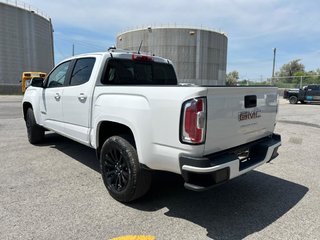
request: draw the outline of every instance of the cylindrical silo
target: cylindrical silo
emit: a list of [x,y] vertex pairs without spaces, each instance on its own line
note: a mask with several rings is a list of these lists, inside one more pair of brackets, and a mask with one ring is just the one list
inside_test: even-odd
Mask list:
[[201,85],[225,85],[227,54],[227,38],[225,34],[210,30],[193,28],[161,27],[149,27],[144,29],[140,29],[124,32],[117,36],[117,48],[139,51],[138,50],[142,40],[141,51],[167,58],[173,61],[180,82],[184,82],[193,83]]
[[53,41],[53,29],[50,19],[32,8],[20,2],[2,1],[0,4],[0,92],[6,93],[15,92],[21,92],[20,83],[22,72],[32,71],[49,72],[54,64]]

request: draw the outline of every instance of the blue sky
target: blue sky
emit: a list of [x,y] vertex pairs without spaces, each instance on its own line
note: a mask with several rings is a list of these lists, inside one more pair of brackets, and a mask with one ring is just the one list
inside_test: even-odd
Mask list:
[[271,76],[272,70],[273,48],[277,48],[276,71],[284,64],[294,59],[301,59],[307,70],[320,69],[320,0],[314,0],[200,0],[188,1],[176,0],[166,1],[138,0],[126,1],[122,0],[112,1],[92,0],[88,1],[80,0],[57,0],[53,1],[33,0],[25,0],[27,4],[39,9],[51,17],[54,28],[55,52],[56,63],[72,54],[72,44],[75,43],[75,54],[98,51],[104,51],[110,46],[115,44],[116,35],[128,29],[134,29],[138,27],[176,25],[202,27],[218,30],[226,33],[228,37],[228,49],[227,72],[234,70],[239,71],[240,77],[255,80],[264,79]]

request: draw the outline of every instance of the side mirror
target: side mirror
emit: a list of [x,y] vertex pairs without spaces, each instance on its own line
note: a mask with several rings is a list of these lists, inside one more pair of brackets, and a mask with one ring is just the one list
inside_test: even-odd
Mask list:
[[35,77],[31,79],[31,83],[30,85],[34,87],[39,87],[43,88],[43,84],[44,78],[40,77]]

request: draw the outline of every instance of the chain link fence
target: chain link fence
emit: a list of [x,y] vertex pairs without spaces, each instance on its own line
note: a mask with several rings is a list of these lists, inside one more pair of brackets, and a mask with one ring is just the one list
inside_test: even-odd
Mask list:
[[312,75],[292,76],[276,77],[264,79],[260,78],[261,79],[249,79],[239,80],[237,83],[238,86],[275,86],[279,88],[279,95],[283,97],[284,90],[286,90],[294,88],[303,88],[303,86],[305,86],[313,84],[320,84],[320,75],[314,74]]
[[313,75],[294,76],[290,76],[276,77],[264,79],[260,78],[261,79],[249,79],[239,80],[237,85],[241,86],[245,86],[266,85],[273,85],[278,87],[279,88],[301,88],[304,86],[314,84],[320,84],[320,75],[315,74]]
[[277,77],[271,78],[271,80],[270,82],[280,88],[301,88],[304,86],[312,84],[320,84],[320,75],[303,75],[299,76],[295,76]]

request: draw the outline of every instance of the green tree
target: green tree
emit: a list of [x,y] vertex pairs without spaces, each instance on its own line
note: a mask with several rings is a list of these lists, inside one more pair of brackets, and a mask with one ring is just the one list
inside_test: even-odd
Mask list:
[[284,80],[288,83],[292,83],[294,82],[292,77],[296,75],[298,73],[299,76],[302,72],[304,75],[305,71],[305,67],[304,64],[300,63],[301,59],[295,59],[286,64],[285,64],[281,67],[279,72],[276,73],[276,76],[283,77],[290,77]]
[[[320,76],[317,75],[320,75],[319,72],[320,69],[315,69],[317,70],[312,70],[305,73],[304,73],[303,77],[304,76],[302,80],[303,84],[303,85],[314,84],[320,84]],[[301,74],[300,76],[302,76]]]
[[239,72],[235,70],[233,71],[228,73],[226,77],[226,85],[232,86],[236,85],[238,80],[239,80]]

